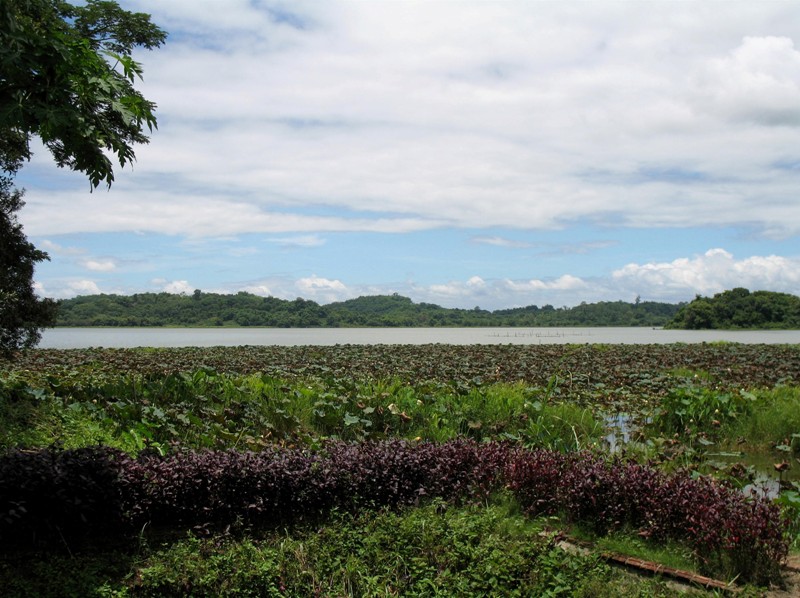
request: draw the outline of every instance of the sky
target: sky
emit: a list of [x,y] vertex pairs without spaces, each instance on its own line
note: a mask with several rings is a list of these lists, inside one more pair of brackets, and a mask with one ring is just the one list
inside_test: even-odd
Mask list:
[[164,47],[135,53],[145,72],[139,90],[157,105],[158,127],[132,167],[117,170],[113,188],[91,191],[86,176],[57,168],[47,150],[34,144],[34,157],[16,176],[27,203],[20,216],[29,239],[51,256],[35,272],[39,295],[60,298],[99,293],[181,292],[248,292],[287,299],[306,298],[322,304],[360,296],[395,293],[447,307],[498,309],[531,305],[573,306],[582,302],[651,300],[675,303],[737,287],[800,293],[800,2],[651,2],[419,1],[121,0],[124,9],[146,12],[170,34]]

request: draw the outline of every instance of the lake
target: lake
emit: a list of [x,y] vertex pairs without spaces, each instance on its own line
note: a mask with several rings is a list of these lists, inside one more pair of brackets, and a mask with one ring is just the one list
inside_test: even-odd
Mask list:
[[354,344],[429,344],[436,343],[461,345],[478,344],[647,344],[692,343],[724,341],[755,344],[800,344],[800,330],[782,331],[722,331],[710,330],[696,331],[666,330],[640,327],[632,328],[597,327],[593,328],[57,328],[45,330],[39,347],[59,349],[102,347],[106,348],[211,346],[272,345],[286,346]]

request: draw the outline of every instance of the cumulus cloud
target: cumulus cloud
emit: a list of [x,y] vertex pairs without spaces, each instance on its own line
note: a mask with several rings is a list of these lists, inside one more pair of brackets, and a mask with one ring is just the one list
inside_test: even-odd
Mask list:
[[70,290],[74,291],[76,295],[84,295],[99,294],[102,292],[96,283],[90,280],[83,280],[70,283],[69,286]]
[[500,279],[486,280],[479,276],[473,276],[465,281],[451,281],[446,283],[426,285],[411,285],[405,288],[400,288],[397,292],[408,293],[415,300],[436,303],[448,307],[462,307],[478,305],[483,308],[491,310],[532,305],[554,304],[561,305],[573,305],[584,300],[602,300],[606,298],[603,293],[608,291],[597,286],[590,288],[585,281],[571,275],[563,275],[551,280],[541,280],[537,279],[523,280]]
[[38,295],[56,299],[69,299],[77,296],[101,294],[103,292],[95,281],[85,279],[83,280],[54,280],[45,285],[41,283],[36,283],[34,285]]
[[738,260],[730,253],[717,247],[693,258],[681,258],[668,262],[639,264],[631,263],[613,272],[612,279],[618,285],[628,288],[648,288],[654,296],[673,297],[692,293],[710,295],[735,287],[744,287],[753,290],[763,289],[800,294],[800,259],[775,256],[753,256]]
[[711,58],[694,76],[698,106],[711,114],[719,114],[729,119],[750,121],[759,124],[800,126],[800,51],[796,50],[792,38],[767,36],[763,37],[745,37],[740,45],[723,58]]
[[313,275],[311,276],[298,279],[294,285],[301,297],[327,303],[348,299],[353,297],[352,293],[345,284],[338,280],[333,280]]
[[245,285],[238,290],[265,297],[274,296],[272,290],[267,286],[263,284],[258,285]]
[[195,287],[191,285],[185,280],[177,280],[168,282],[162,281],[164,283],[162,289],[163,292],[174,294],[189,294],[193,292]]
[[586,282],[579,278],[568,274],[565,274],[553,280],[546,281],[535,279],[519,282],[506,279],[505,283],[509,289],[516,291],[573,291],[581,289],[587,286]]
[[[744,287],[754,290],[769,290],[800,294],[800,259],[772,255],[737,258],[727,250],[714,248],[701,254],[660,262],[628,263],[606,274],[599,274],[590,278],[567,274],[546,278],[513,279],[509,278],[491,278],[475,274],[464,279],[421,284],[411,279],[402,282],[378,284],[355,281],[346,283],[339,279],[315,275],[298,278],[284,275],[262,280],[231,284],[215,289],[203,289],[208,292],[227,293],[244,292],[290,300],[300,297],[324,304],[360,296],[398,293],[418,302],[432,303],[448,307],[471,308],[475,306],[492,310],[535,305],[573,306],[583,302],[616,301],[632,301],[639,295],[642,299],[675,303],[690,300],[697,294],[709,296],[733,287]],[[62,298],[105,292],[127,294],[148,289],[131,288],[102,291],[97,281],[81,279],[67,279],[36,284],[37,292],[43,296]],[[167,280],[160,277],[149,282],[159,290],[171,293],[191,294],[195,288],[185,280]]]

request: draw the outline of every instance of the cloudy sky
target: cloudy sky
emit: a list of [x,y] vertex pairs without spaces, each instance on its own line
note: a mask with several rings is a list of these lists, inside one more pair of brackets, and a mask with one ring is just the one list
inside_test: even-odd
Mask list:
[[139,147],[135,167],[118,171],[114,187],[90,192],[85,176],[57,169],[46,150],[39,150],[17,179],[28,190],[22,220],[29,238],[52,256],[36,273],[41,294],[58,298],[95,293],[244,291],[290,299],[302,297],[322,302],[393,292],[449,307],[482,308],[642,299],[677,302],[739,286],[800,294],[800,6],[797,2],[584,2],[422,1],[121,0],[125,9],[148,12],[171,35],[164,48],[136,55],[144,67],[143,93],[158,104],[159,127],[149,145]]

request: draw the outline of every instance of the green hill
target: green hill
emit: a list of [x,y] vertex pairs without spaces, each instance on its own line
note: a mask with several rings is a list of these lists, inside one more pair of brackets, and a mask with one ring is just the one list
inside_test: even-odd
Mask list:
[[241,292],[234,295],[204,293],[199,290],[188,296],[163,293],[148,293],[129,295],[91,295],[65,300],[60,303],[57,326],[200,326],[339,327],[382,327],[561,326],[662,326],[675,316],[681,305],[652,302],[625,303],[620,301],[584,304],[571,308],[555,308],[549,305],[490,311],[479,309],[453,309],[427,303],[414,303],[411,299],[398,295],[365,296],[322,306],[313,301],[301,299],[291,301]]

